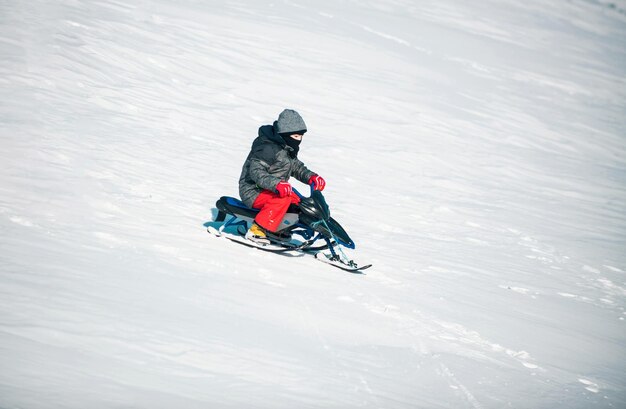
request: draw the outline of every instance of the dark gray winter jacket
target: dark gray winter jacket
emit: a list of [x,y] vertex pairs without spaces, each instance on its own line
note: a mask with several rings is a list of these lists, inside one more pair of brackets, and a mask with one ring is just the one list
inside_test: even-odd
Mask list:
[[250,152],[243,166],[239,182],[239,191],[241,199],[250,208],[262,190],[269,190],[275,192],[276,186],[280,181],[288,181],[291,176],[306,184],[313,174],[297,157],[296,152],[286,144],[282,137],[275,130],[276,121],[273,125],[266,125],[259,128],[259,135],[254,141]]

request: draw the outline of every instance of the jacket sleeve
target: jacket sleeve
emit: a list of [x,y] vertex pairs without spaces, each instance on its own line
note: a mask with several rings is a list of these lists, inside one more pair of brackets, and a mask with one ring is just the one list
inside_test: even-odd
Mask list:
[[294,165],[292,169],[292,176],[301,182],[307,184],[311,177],[317,173],[311,171],[305,166],[303,162],[296,158],[294,162]]
[[250,156],[249,173],[249,178],[259,187],[266,190],[275,191],[276,185],[282,180],[269,172],[270,166],[275,163],[277,152],[276,148],[270,144],[263,144],[252,151]]

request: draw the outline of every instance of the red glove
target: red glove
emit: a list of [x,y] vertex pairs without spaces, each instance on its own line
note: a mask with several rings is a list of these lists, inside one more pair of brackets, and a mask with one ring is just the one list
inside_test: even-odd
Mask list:
[[308,182],[309,186],[312,182],[314,185],[314,190],[317,190],[322,191],[325,187],[326,183],[324,179],[320,176],[315,174],[310,177],[310,178]]
[[290,196],[292,193],[292,187],[288,182],[282,181],[277,184],[276,189],[276,190],[281,198],[284,197]]

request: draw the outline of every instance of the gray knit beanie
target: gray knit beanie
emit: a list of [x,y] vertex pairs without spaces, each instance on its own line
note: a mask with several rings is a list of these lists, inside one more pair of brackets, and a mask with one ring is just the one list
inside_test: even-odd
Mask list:
[[305,123],[301,116],[294,110],[288,109],[284,109],[280,114],[276,123],[276,132],[280,134],[290,134],[297,133],[300,131],[306,132],[307,128]]

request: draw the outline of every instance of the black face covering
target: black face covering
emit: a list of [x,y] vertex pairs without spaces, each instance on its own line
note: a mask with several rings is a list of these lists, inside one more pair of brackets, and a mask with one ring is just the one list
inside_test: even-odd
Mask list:
[[287,145],[288,146],[292,148],[293,150],[292,157],[296,157],[299,150],[299,146],[301,142],[301,140],[297,140],[286,134],[281,134],[281,136]]

